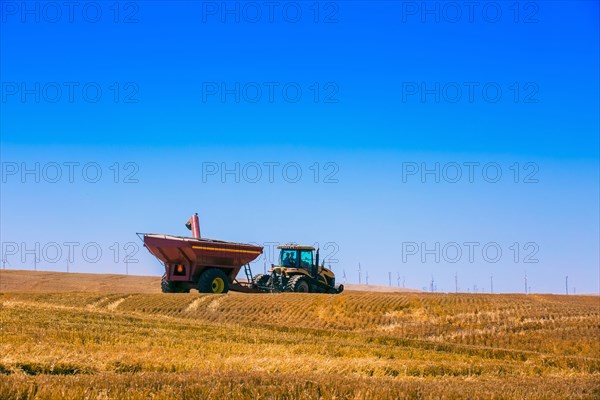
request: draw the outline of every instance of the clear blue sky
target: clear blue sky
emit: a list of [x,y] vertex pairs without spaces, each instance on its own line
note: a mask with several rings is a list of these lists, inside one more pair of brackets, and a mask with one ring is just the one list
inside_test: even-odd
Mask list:
[[[373,284],[401,283],[413,288],[433,287],[439,291],[454,291],[456,275],[460,291],[489,290],[492,275],[495,292],[523,292],[526,278],[532,292],[565,293],[565,275],[571,292],[598,293],[599,277],[599,7],[597,1],[482,2],[472,10],[462,2],[279,2],[173,2],[151,1],[123,2],[101,1],[70,6],[33,2],[2,2],[0,10],[0,117],[2,172],[1,239],[10,267],[32,269],[36,242],[40,249],[39,269],[66,270],[68,248],[74,248],[70,271],[125,272],[124,255],[140,244],[134,232],[187,234],[184,223],[194,211],[200,215],[203,236],[271,245],[277,242],[319,243],[339,278],[358,283],[358,262]],[[129,273],[159,275],[162,267],[142,248],[129,265]],[[254,264],[255,273],[262,270],[264,259]],[[95,248],[103,252],[96,263]]]

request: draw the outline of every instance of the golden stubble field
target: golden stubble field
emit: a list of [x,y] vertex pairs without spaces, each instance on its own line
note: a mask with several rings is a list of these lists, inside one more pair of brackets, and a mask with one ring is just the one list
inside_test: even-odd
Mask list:
[[[139,293],[149,290],[141,286],[137,292],[134,277],[125,291],[122,280],[109,276],[80,276],[79,281],[92,280],[103,289],[72,293],[46,283],[36,290],[35,274],[3,270],[0,274],[1,333],[0,354],[0,399],[39,399],[185,398],[336,399],[355,398],[391,399],[402,398],[600,398],[600,296],[446,294],[345,292],[341,295],[291,294],[236,294],[218,295]],[[29,278],[19,285],[15,275]],[[118,290],[111,292],[111,279]]]

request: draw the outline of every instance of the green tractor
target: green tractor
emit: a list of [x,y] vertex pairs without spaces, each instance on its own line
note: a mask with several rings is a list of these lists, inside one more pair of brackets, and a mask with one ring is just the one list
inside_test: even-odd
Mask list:
[[253,277],[252,284],[254,289],[265,292],[287,292],[310,293],[323,293],[336,294],[341,293],[344,289],[343,285],[335,283],[335,274],[329,269],[324,267],[324,262],[319,267],[319,250],[311,246],[291,245],[282,245],[277,247],[280,251],[279,256],[279,265],[273,265],[268,274],[259,274]]

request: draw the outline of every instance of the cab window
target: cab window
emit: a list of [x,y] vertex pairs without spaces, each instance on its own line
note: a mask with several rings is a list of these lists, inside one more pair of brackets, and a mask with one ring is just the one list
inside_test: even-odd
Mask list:
[[288,267],[295,268],[296,266],[296,250],[282,250],[281,252],[281,256],[280,265],[284,267]]
[[312,266],[313,262],[313,256],[312,251],[308,250],[303,250],[302,252],[301,250],[300,267],[303,268],[308,269]]

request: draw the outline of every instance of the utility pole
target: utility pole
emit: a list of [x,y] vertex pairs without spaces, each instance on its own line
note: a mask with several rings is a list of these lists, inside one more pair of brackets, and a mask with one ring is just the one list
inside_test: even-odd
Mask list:
[[455,272],[455,293],[458,293],[458,279],[457,272]]
[[529,293],[528,292],[528,288],[527,275],[525,272],[524,282],[525,290],[525,294]]
[[433,292],[434,292],[434,278],[432,274],[432,276],[430,286],[430,291]]
[[391,288],[392,284],[392,273],[390,272],[388,272],[389,281],[389,285]]
[[361,266],[359,262],[358,273],[358,278],[359,284],[362,284],[362,281]]
[[565,285],[566,295],[568,295],[569,294],[568,289],[568,274],[565,278]]

